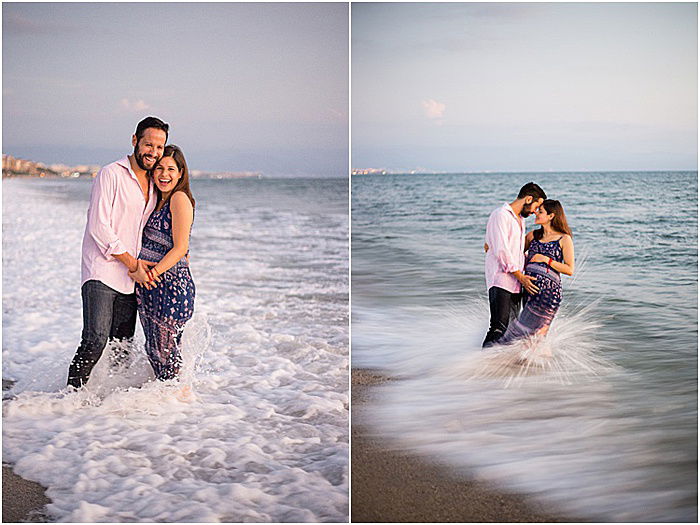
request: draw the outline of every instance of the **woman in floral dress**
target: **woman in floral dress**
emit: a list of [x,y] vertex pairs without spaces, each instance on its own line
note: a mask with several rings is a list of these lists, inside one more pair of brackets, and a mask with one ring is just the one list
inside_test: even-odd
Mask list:
[[553,319],[560,305],[562,297],[561,274],[574,275],[574,247],[571,232],[562,206],[558,200],[544,200],[536,213],[535,223],[543,226],[527,234],[525,244],[527,254],[524,274],[536,277],[535,285],[540,289],[535,295],[524,294],[524,305],[519,317],[510,322],[506,332],[496,343],[504,345],[529,336],[546,334]]
[[180,349],[180,342],[185,323],[193,316],[195,289],[189,267],[189,239],[194,216],[195,201],[190,191],[188,170],[183,152],[176,146],[170,145],[165,147],[163,155],[151,172],[158,195],[157,204],[144,229],[142,247],[139,259],[156,263],[149,272],[150,281],[142,286],[137,286],[136,293],[138,311],[146,339],[146,353],[158,381],[178,378],[182,361]]

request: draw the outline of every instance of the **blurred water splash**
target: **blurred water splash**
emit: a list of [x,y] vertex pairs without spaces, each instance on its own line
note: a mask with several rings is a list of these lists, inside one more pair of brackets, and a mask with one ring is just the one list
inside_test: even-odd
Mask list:
[[576,382],[592,377],[603,376],[619,370],[604,354],[601,345],[595,338],[595,333],[601,326],[595,302],[580,308],[573,313],[561,312],[553,322],[546,336],[537,335],[505,345],[496,345],[465,361],[464,366],[457,369],[453,368],[450,373],[458,374],[465,379],[489,378],[502,379],[505,387],[514,386],[526,379],[572,385]]
[[[680,488],[669,470],[668,453],[658,449],[659,432],[646,426],[642,417],[627,407],[635,398],[635,377],[607,357],[609,348],[596,337],[602,321],[595,301],[588,304],[569,304],[559,311],[547,336],[484,349],[480,348],[488,323],[488,308],[484,298],[461,308],[453,305],[442,311],[416,308],[405,310],[391,322],[399,328],[389,337],[400,349],[384,370],[397,379],[377,388],[374,400],[362,413],[373,432],[389,438],[395,447],[444,461],[467,474],[557,505],[568,515],[615,521],[687,521],[694,516],[693,487]],[[693,466],[684,455],[672,457],[684,472]],[[677,435],[691,431],[676,428]]]

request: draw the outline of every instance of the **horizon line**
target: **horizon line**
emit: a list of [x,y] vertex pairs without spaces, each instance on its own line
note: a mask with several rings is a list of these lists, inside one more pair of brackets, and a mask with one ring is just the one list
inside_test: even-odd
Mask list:
[[[454,171],[406,170],[376,169],[376,173],[351,173],[353,176],[358,175],[390,175],[397,174],[418,175],[423,174],[427,175],[436,174],[527,174],[576,173],[646,173],[669,172],[698,172],[697,168],[691,169],[593,169],[573,170],[569,169],[559,170],[490,170],[464,171]],[[352,172],[369,169],[373,168],[353,168]]]

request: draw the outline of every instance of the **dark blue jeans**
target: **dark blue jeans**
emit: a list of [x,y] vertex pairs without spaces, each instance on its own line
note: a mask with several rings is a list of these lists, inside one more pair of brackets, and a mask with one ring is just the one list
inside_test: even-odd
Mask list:
[[83,312],[83,323],[82,340],[69,368],[68,385],[78,388],[87,382],[93,368],[101,356],[108,340],[127,340],[133,338],[135,330],[137,307],[135,294],[124,294],[116,291],[99,281],[91,280],[84,283],[81,289]]
[[508,327],[510,321],[518,317],[522,295],[521,293],[513,293],[501,288],[495,286],[488,289],[489,296],[490,312],[490,327],[488,332],[482,345],[485,348],[493,345],[504,335]]

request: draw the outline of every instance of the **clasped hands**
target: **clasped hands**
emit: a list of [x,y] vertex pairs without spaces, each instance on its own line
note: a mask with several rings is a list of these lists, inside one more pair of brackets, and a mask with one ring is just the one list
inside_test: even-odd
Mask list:
[[147,261],[138,259],[136,269],[128,272],[129,277],[133,279],[138,284],[150,290],[155,288],[160,281],[160,278],[153,269],[151,268],[157,264],[156,262]]

